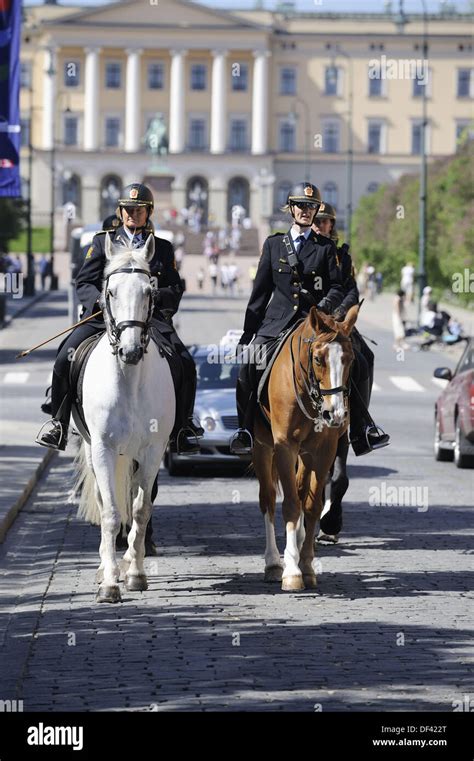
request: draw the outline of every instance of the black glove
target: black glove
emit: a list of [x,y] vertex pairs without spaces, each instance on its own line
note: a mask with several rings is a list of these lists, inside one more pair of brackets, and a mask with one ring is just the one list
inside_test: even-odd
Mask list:
[[317,309],[329,315],[330,313],[330,308],[326,301],[324,300],[317,305]]
[[341,306],[338,306],[334,311],[332,316],[335,321],[340,322],[344,321],[344,320],[346,316],[347,312],[345,308]]

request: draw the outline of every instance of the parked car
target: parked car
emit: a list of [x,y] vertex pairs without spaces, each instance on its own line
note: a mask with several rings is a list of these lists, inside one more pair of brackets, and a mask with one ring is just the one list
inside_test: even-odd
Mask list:
[[449,381],[435,404],[435,422],[434,449],[435,459],[439,461],[448,461],[454,459],[457,468],[474,467],[474,339],[470,338],[466,340],[466,347],[453,374],[448,367],[437,368],[434,372],[434,377]]
[[197,374],[197,388],[195,406],[195,414],[205,431],[204,435],[200,440],[200,453],[195,455],[178,455],[168,450],[165,457],[165,465],[171,475],[180,475],[195,467],[229,466],[244,470],[251,460],[251,456],[245,457],[230,454],[229,442],[238,427],[238,420],[235,395],[236,383],[240,365],[226,360],[232,352],[232,345],[222,345],[217,352],[211,351],[209,347],[200,345],[189,348],[196,364]]

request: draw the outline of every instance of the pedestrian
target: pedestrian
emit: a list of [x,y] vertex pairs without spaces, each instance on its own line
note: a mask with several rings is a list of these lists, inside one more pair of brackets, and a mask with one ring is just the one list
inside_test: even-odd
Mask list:
[[415,268],[412,262],[408,262],[401,270],[401,283],[400,281],[401,290],[404,290],[406,295],[406,299],[408,303],[413,303],[414,295],[414,290]]
[[214,295],[216,294],[217,286],[218,268],[215,262],[211,261],[208,268],[210,278],[212,285],[212,294]]
[[41,287],[43,291],[46,290],[46,277],[48,276],[49,268],[49,264],[48,260],[44,254],[43,254],[38,264],[38,269],[41,281]]
[[373,301],[375,297],[376,292],[375,269],[373,265],[368,265],[366,269],[368,295],[370,300]]
[[182,266],[184,255],[184,250],[182,246],[178,246],[175,250],[175,254],[176,268],[179,273],[180,271]]
[[379,271],[377,271],[375,275],[376,287],[376,292],[377,294],[381,294],[383,289],[383,274]]
[[225,263],[221,265],[220,272],[220,277],[222,290],[226,293],[230,283],[229,269],[228,265]]
[[201,292],[203,289],[205,274],[203,269],[201,265],[198,270],[197,276],[198,288]]
[[228,265],[228,280],[230,295],[234,296],[238,281],[239,271],[235,261],[231,261]]
[[392,318],[392,324],[394,336],[394,343],[393,348],[397,350],[400,349],[405,349],[409,348],[405,341],[405,329],[404,325],[405,317],[405,290],[399,289],[393,301]]
[[429,285],[423,288],[423,292],[420,303],[420,326],[426,325],[429,318],[427,317],[428,307],[429,304],[432,299],[432,289]]

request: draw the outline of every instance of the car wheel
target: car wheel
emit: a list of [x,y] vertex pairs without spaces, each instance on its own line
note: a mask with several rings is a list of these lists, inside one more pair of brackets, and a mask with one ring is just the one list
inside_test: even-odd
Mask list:
[[474,467],[474,456],[465,454],[462,451],[464,440],[464,436],[461,430],[459,421],[457,418],[455,426],[454,462],[457,468],[467,468]]
[[176,460],[175,454],[169,451],[166,465],[170,476],[183,476],[187,474],[189,470],[189,467],[178,462]]
[[452,450],[442,448],[441,444],[440,423],[438,418],[436,415],[435,420],[434,449],[434,455],[436,461],[452,461],[453,457],[453,453]]

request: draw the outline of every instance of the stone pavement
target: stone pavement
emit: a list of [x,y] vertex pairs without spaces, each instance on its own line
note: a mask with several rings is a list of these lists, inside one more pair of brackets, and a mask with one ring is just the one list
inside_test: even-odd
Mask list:
[[472,613],[472,537],[468,536],[469,509],[447,483],[435,493],[427,513],[410,507],[368,508],[362,467],[352,473],[351,500],[346,506],[344,535],[339,545],[318,548],[319,589],[289,594],[262,582],[264,530],[256,501],[256,482],[250,478],[171,479],[163,472],[154,521],[159,557],[146,560],[150,589],[144,593],[123,593],[124,602],[118,606],[96,605],[94,575],[98,564],[98,529],[79,522],[75,517],[76,505],[66,500],[72,482],[70,457],[62,454],[50,467],[49,475],[20,515],[0,548],[0,665],[1,699],[23,699],[25,711],[136,710],[380,711],[453,711],[453,702],[473,695],[471,637]]

